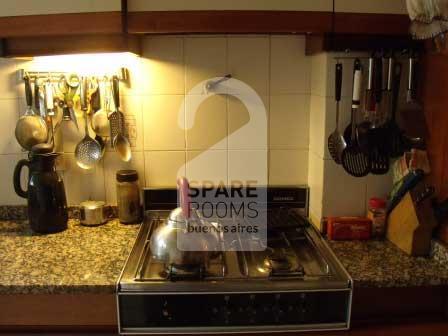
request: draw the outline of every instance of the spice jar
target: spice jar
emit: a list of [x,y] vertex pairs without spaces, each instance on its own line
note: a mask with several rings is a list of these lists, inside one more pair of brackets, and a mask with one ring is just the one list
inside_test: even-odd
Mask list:
[[125,224],[138,223],[141,221],[140,191],[137,171],[133,170],[120,170],[116,172],[117,187],[116,185],[117,195],[118,215],[120,222]]
[[386,226],[386,200],[379,198],[371,198],[369,201],[367,216],[372,222],[372,237],[377,238],[381,238],[385,236]]

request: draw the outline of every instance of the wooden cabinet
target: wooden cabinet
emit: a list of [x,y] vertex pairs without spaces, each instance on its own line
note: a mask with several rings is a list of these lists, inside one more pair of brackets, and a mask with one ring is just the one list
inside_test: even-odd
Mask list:
[[355,0],[335,0],[335,13],[354,13],[377,14],[402,14],[407,15],[406,0],[361,0],[363,1]]
[[121,11],[121,0],[75,0],[77,1],[69,0],[41,0],[37,1],[23,0],[15,0],[13,1],[2,1],[0,5],[0,17],[17,16],[40,15],[58,14],[79,13],[108,12]]
[[0,4],[0,37],[39,36],[70,35],[86,34],[109,33],[118,33],[122,31],[121,0],[42,0],[38,1],[24,0],[17,0],[13,1],[2,1]]
[[190,1],[180,0],[150,1],[143,0],[128,0],[128,10],[131,12],[154,11],[219,11],[228,10],[261,11],[323,11],[332,12],[333,0],[315,0],[311,1],[307,0],[256,0],[231,0],[221,1],[199,0],[188,0]]
[[407,13],[406,4],[406,0],[335,0],[335,23],[334,27],[336,33],[351,34],[370,34],[393,35],[407,35],[410,21]]
[[128,33],[135,33],[306,33],[310,32],[319,33],[331,30],[332,0],[316,0],[312,1],[304,0],[261,0],[257,1],[249,0],[230,0],[224,1],[192,0],[188,1],[176,0],[155,1],[135,0],[128,0]]

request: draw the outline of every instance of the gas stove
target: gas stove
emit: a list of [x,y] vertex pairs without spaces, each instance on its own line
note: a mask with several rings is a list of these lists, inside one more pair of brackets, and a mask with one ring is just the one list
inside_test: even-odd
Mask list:
[[[251,239],[235,239],[232,243],[234,248],[227,248],[213,256],[205,266],[184,268],[166,264],[152,256],[150,245],[151,236],[159,226],[165,225],[170,209],[176,207],[176,190],[144,190],[145,217],[134,246],[118,282],[117,295],[120,334],[261,332],[326,330],[349,329],[352,292],[352,280],[319,233],[307,219],[308,188],[268,188],[267,193],[268,202],[262,213],[267,221],[267,241],[261,241],[255,237]],[[235,218],[213,218],[215,222],[231,221]]]

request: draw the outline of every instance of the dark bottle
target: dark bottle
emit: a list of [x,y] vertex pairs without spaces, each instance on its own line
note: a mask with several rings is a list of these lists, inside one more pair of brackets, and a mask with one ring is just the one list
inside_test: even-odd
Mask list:
[[[40,233],[53,233],[62,231],[67,228],[68,215],[66,198],[63,180],[59,174],[55,171],[55,161],[59,154],[53,152],[53,146],[45,143],[33,146],[29,155],[29,160],[24,159],[19,161],[16,166],[14,172],[14,187],[16,192],[20,197],[27,198],[29,223],[33,231]],[[27,166],[29,169],[28,186],[27,191],[23,190],[20,184],[20,177],[23,166]]]

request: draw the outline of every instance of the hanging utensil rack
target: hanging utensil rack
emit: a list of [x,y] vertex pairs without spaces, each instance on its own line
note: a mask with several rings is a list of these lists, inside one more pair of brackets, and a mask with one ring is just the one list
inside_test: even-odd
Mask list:
[[[23,69],[19,69],[17,72],[17,78],[19,82],[23,80],[27,75],[31,81],[35,81],[37,79],[41,79],[46,80],[50,79],[51,82],[58,82],[62,76],[68,75],[72,73],[77,73],[73,72],[66,71],[68,72],[54,71],[36,71],[32,70],[30,71]],[[129,81],[129,70],[123,67],[118,69],[115,73],[110,73],[102,75],[87,76],[90,77],[95,77],[98,81],[111,80],[113,76],[117,76],[120,81],[127,82]]]

